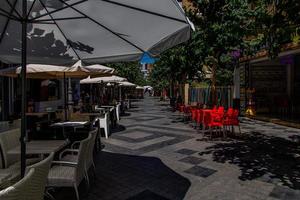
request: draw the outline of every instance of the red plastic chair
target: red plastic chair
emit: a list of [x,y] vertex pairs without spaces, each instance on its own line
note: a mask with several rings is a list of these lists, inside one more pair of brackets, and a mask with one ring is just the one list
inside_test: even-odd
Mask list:
[[212,111],[210,115],[210,120],[208,124],[208,125],[210,132],[210,138],[212,138],[213,130],[211,129],[218,128],[219,128],[220,133],[223,129],[223,135],[225,138],[224,127],[224,112],[222,115],[221,113]]
[[190,118],[191,120],[191,113],[192,107],[190,106],[184,106],[184,120],[185,122],[189,120]]
[[224,121],[224,125],[225,129],[227,127],[231,127],[233,131],[234,134],[234,126],[238,126],[240,134],[241,132],[238,116],[239,116],[239,111],[236,109],[231,109],[233,110],[228,109],[228,111],[225,117]]
[[218,111],[217,110],[217,107],[215,105],[212,110],[214,112]]
[[219,113],[223,113],[224,115],[224,107],[220,106],[219,108],[218,106],[217,112]]
[[200,112],[199,119],[198,119],[200,124],[202,125],[202,132],[204,136],[206,128],[209,128],[209,125],[211,121],[211,116],[213,112],[213,110],[206,109],[202,109]]
[[184,112],[185,106],[180,104],[179,107],[179,112],[182,112],[180,113]]
[[198,127],[200,127],[202,125],[203,121],[203,113],[202,109],[197,109],[196,116],[196,122]]
[[193,125],[191,126],[196,127],[197,126],[196,122],[197,124],[197,109],[195,108],[191,108],[191,118]]
[[191,117],[192,121],[196,121],[197,113],[197,109],[193,108],[191,110]]

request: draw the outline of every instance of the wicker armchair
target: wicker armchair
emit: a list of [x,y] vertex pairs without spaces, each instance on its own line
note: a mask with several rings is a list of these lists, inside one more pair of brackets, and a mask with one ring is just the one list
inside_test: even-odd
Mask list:
[[[89,142],[86,154],[85,155],[85,177],[87,181],[87,182],[89,186],[89,180],[88,171],[92,166],[94,174],[96,174],[94,161],[93,158],[93,152],[95,144],[97,138],[97,134],[98,130],[96,129],[94,130],[89,132],[89,135],[93,135],[92,136]],[[77,162],[78,160],[78,154],[77,154],[79,150],[75,148],[80,144],[80,141],[79,141],[72,143],[72,149],[67,149],[60,154],[59,159],[62,161],[73,162]]]
[[[18,128],[14,129],[3,132],[0,135],[0,170],[1,168],[0,174],[2,173],[7,174],[11,174],[10,178],[9,179],[11,183],[15,183],[20,177],[20,156],[18,155],[13,155],[6,153],[10,150],[14,148],[19,145],[20,145],[19,141],[20,135],[20,129]],[[26,160],[26,164],[27,166],[37,162],[41,160],[39,159],[34,158],[32,159],[28,159]]]
[[36,164],[32,165],[27,168],[27,172],[24,178],[12,186],[7,188],[7,189],[0,191],[0,199],[3,200],[43,200],[45,187],[48,173],[49,171],[50,165],[53,159],[54,153],[52,153],[45,159]]
[[85,177],[85,158],[89,144],[90,140],[92,139],[92,135],[90,133],[88,137],[80,142],[79,150],[73,150],[69,149],[70,152],[78,153],[77,160],[76,162],[62,161],[53,161],[52,163],[53,165],[49,172],[47,186],[50,187],[73,187],[75,191],[77,200],[79,200],[78,186]]
[[20,130],[19,128],[15,129],[14,129],[6,131],[0,134],[0,144],[1,148],[0,157],[1,157],[0,168],[4,169],[15,163],[19,161],[19,159],[20,159],[18,155],[11,155],[7,154],[7,150],[8,151],[13,148],[14,148],[20,144],[19,140],[21,131]]

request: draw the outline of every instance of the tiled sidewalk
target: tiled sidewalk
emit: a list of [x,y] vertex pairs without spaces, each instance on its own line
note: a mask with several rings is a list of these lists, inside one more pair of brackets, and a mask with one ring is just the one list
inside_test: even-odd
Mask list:
[[242,200],[247,199],[276,200],[280,199],[293,200],[300,200],[300,130],[262,122],[246,119],[241,124],[242,136],[238,137],[218,138],[211,140],[196,131],[188,124],[183,123],[179,113],[172,113],[166,104],[159,103],[156,98],[147,98],[142,101],[134,103],[135,107],[130,110],[129,114],[121,119],[119,131],[115,130],[108,140],[103,140],[105,144],[105,149],[96,159],[97,177],[88,192],[83,192],[83,199],[90,200],[99,199],[150,200],[154,199],[171,200],[181,199],[194,200],[210,200],[214,199],[227,200]]

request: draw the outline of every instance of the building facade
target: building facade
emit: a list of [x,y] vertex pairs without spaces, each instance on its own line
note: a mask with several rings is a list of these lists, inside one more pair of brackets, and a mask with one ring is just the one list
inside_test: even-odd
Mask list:
[[273,118],[292,120],[300,120],[300,46],[289,45],[279,54],[278,58],[270,60],[266,55],[266,52],[262,52],[251,58],[245,58],[241,59],[239,67],[236,71],[240,74],[240,77],[236,79],[236,86],[239,91],[236,98],[240,101],[241,114],[252,114],[246,112],[252,107],[257,116],[263,116]]

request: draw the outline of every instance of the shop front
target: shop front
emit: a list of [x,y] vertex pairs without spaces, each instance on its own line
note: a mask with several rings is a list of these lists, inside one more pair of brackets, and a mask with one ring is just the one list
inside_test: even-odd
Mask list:
[[240,63],[239,68],[240,77],[239,81],[240,91],[240,103],[241,113],[244,115],[271,118],[295,122],[300,121],[300,49],[295,49],[297,50],[286,51],[282,53],[275,59],[270,59],[265,57],[247,60]]

